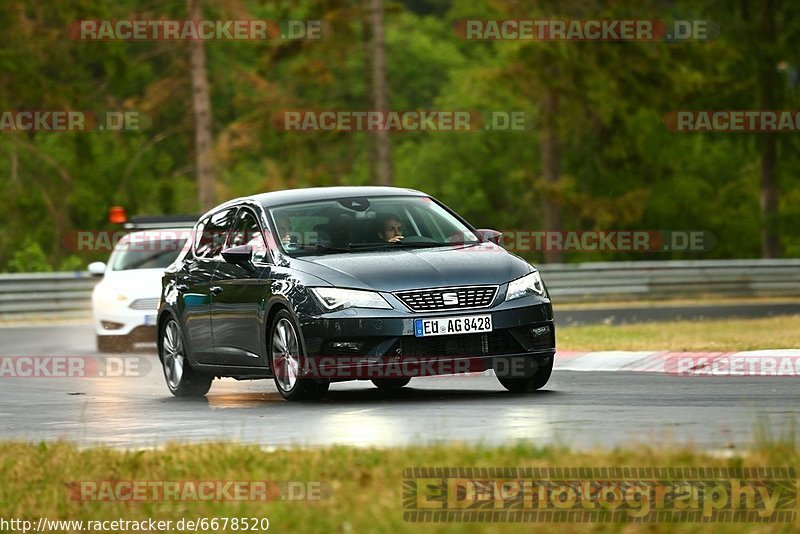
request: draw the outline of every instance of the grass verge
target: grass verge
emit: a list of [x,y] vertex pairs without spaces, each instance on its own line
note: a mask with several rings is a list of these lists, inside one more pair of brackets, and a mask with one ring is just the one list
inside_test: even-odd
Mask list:
[[[10,442],[0,443],[0,518],[93,520],[140,519],[178,520],[182,518],[268,517],[271,531],[324,532],[507,532],[529,532],[536,523],[411,523],[403,520],[403,467],[595,467],[599,466],[634,467],[788,467],[800,464],[800,452],[795,443],[787,440],[757,447],[743,456],[728,457],[690,450],[635,448],[605,452],[575,452],[559,447],[538,448],[527,444],[498,448],[452,445],[382,450],[339,447],[321,449],[264,451],[257,447],[222,443],[194,445],[172,444],[160,450],[126,451],[102,448],[79,449],[67,443],[35,444]],[[87,480],[146,481],[250,480],[319,481],[330,486],[330,498],[316,502],[113,502],[79,502],[68,498],[68,483]],[[577,532],[589,529],[596,532],[663,532],[667,531],[708,532],[754,529],[762,532],[779,526],[783,531],[797,530],[797,525],[757,525],[695,522],[640,525],[621,523],[560,523],[558,531]]]
[[766,318],[638,323],[621,325],[601,325],[565,326],[557,329],[557,345],[560,349],[584,351],[623,350],[711,351],[733,351],[771,349],[800,348],[800,315]]
[[793,304],[800,304],[800,299],[795,297],[721,297],[717,295],[694,295],[690,297],[684,297],[628,300],[624,299],[616,300],[595,300],[582,302],[568,301],[563,301],[557,297],[554,305],[555,311],[628,308],[657,308],[719,306],[768,305]]

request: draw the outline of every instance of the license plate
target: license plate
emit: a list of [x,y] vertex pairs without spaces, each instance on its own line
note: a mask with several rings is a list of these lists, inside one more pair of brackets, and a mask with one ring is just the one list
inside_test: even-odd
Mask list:
[[491,315],[479,315],[475,316],[464,316],[440,318],[422,319],[416,319],[414,325],[415,336],[420,337],[488,332],[492,332],[492,324]]
[[144,320],[144,325],[148,326],[153,325],[155,325],[156,321],[156,315],[145,315]]

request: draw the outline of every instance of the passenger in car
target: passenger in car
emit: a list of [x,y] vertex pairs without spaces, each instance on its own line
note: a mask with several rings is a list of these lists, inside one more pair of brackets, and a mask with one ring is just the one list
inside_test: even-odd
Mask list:
[[291,236],[292,228],[291,223],[288,217],[284,216],[276,217],[276,225],[278,230],[279,238],[284,245],[289,245],[291,242]]

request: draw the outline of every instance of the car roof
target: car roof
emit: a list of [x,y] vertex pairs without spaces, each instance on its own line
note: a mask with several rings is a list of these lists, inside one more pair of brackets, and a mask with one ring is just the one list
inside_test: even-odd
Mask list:
[[398,196],[427,197],[427,194],[414,189],[383,186],[330,186],[322,187],[291,189],[270,192],[232,199],[214,207],[198,218],[203,219],[213,213],[232,206],[237,206],[247,202],[259,204],[266,209],[283,205],[296,203],[357,197]]
[[411,196],[427,196],[423,193],[412,189],[380,186],[331,186],[329,187],[319,187],[285,190],[260,194],[250,197],[266,207],[271,207],[286,204],[318,200],[327,200],[351,197],[374,196],[394,196],[398,195]]
[[124,223],[124,228],[131,231],[152,229],[157,230],[176,228],[193,228],[198,219],[198,215],[157,215],[155,216],[134,216]]
[[259,203],[265,208],[269,208],[281,205],[320,200],[328,200],[352,197],[375,196],[428,196],[424,193],[413,189],[381,186],[332,186],[328,187],[318,187],[282,190],[243,197],[231,200],[209,211],[215,211],[221,208],[247,201]]
[[155,228],[151,229],[130,231],[118,239],[117,244],[126,243],[136,236],[146,237],[150,240],[173,239],[183,239],[189,237],[193,229],[190,227],[186,227],[174,228],[166,227],[164,228]]

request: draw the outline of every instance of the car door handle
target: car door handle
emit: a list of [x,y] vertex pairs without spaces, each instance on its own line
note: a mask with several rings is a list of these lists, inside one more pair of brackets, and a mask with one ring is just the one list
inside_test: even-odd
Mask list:
[[219,286],[211,286],[210,289],[210,293],[214,295],[217,295],[221,293],[223,289]]

